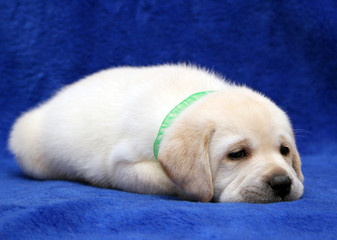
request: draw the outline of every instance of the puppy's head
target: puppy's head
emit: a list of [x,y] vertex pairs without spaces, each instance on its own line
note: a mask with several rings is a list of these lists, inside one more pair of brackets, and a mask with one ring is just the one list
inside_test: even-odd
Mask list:
[[249,89],[242,87],[231,87],[228,90],[212,93],[192,105],[180,115],[166,132],[160,148],[158,158],[165,172],[181,191],[182,195],[187,199],[206,202],[212,199],[217,202],[244,202],[263,203],[295,200],[301,197],[303,190],[303,178],[300,159],[296,146],[291,125],[285,113],[268,99]]

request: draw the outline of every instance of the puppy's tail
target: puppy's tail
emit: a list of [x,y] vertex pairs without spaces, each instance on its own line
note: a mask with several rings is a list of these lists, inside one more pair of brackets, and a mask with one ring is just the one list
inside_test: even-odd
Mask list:
[[32,177],[40,179],[50,178],[50,172],[43,157],[43,154],[41,146],[41,136],[43,128],[43,123],[44,111],[39,107],[28,112],[19,117],[16,121],[12,128],[9,138],[9,147],[10,151],[14,154],[18,163],[26,174]]

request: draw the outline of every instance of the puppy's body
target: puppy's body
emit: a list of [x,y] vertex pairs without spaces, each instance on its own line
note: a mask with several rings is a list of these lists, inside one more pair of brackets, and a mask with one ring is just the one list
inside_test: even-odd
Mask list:
[[[158,67],[109,69],[90,76],[63,89],[50,100],[20,117],[13,127],[10,139],[10,147],[20,165],[27,174],[33,177],[43,179],[59,179],[84,180],[94,185],[116,188],[133,192],[153,194],[180,194],[189,199],[200,201],[209,201],[212,197],[217,201],[233,201],[266,202],[298,199],[303,192],[302,177],[299,160],[290,124],[285,114],[270,101],[264,97],[244,87],[232,86],[216,76],[205,71],[189,66],[164,65]],[[159,150],[158,161],[153,154],[153,145],[163,119],[175,106],[192,94],[210,90],[214,91],[191,105],[178,116],[166,131]],[[291,178],[291,191],[285,196],[277,196],[270,189],[269,175],[273,175],[273,170]],[[237,143],[251,153],[239,161],[228,160],[228,153]],[[282,156],[279,150],[282,143],[291,149],[288,156]]]

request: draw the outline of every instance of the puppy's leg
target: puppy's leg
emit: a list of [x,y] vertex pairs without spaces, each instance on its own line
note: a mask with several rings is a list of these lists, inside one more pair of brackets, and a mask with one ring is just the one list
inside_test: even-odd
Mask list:
[[168,178],[161,167],[159,162],[148,160],[143,160],[145,161],[133,162],[121,161],[114,166],[114,187],[124,190],[132,192],[147,194],[170,195],[177,195],[178,193],[173,182]]

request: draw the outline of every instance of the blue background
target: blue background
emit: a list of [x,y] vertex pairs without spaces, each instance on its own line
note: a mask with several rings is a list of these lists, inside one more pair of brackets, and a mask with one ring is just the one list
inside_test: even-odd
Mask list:
[[[1,0],[0,5],[0,224],[0,239],[91,238],[149,239],[154,237],[165,239],[180,238],[193,239],[199,236],[205,239],[282,239],[286,237],[309,239],[334,239],[337,233],[337,30],[337,4],[333,1],[229,1],[188,0],[184,1],[126,0],[113,1],[101,0],[53,0],[45,1],[33,0],[27,1]],[[97,188],[78,183],[62,181],[37,181],[24,176],[7,149],[7,140],[10,127],[19,114],[47,99],[63,86],[99,70],[122,65],[138,66],[185,62],[207,67],[238,83],[247,85],[267,95],[289,114],[292,121],[302,159],[305,182],[305,192],[302,199],[294,202],[266,204],[225,203],[221,204],[184,202],[172,197],[131,194],[114,190]]]

